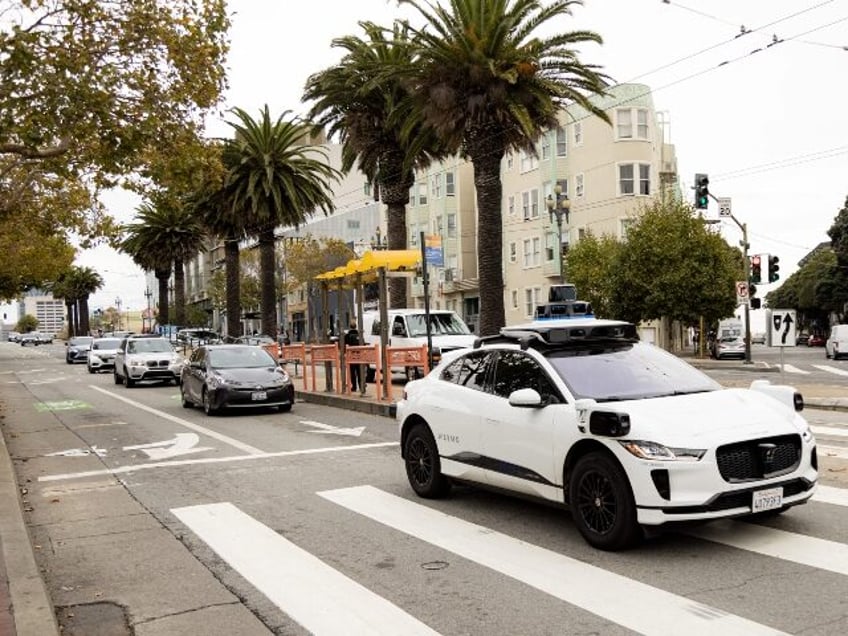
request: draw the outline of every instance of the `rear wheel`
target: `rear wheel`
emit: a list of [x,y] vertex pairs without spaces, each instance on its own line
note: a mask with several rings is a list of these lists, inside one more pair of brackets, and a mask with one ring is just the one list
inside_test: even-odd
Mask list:
[[124,370],[124,376],[125,384],[127,388],[132,388],[135,384],[135,380],[134,380],[129,376],[128,372],[125,367]]
[[426,498],[439,498],[448,494],[451,488],[451,481],[441,473],[440,460],[437,447],[429,427],[424,424],[415,424],[406,437],[404,452],[406,472],[410,485],[419,496]]
[[95,372],[95,370],[89,365],[87,368],[89,373],[94,374]]
[[569,481],[569,502],[574,522],[583,537],[590,545],[603,550],[620,550],[635,544],[642,536],[641,529],[637,522],[635,505],[627,476],[616,460],[603,452],[593,452],[582,457],[575,466]]

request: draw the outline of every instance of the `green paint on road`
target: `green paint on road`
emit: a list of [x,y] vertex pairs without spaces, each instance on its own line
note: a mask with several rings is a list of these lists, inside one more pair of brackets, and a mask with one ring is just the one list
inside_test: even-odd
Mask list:
[[51,411],[56,411],[73,410],[91,408],[91,405],[79,400],[65,400],[63,401],[35,403],[36,410],[40,412]]

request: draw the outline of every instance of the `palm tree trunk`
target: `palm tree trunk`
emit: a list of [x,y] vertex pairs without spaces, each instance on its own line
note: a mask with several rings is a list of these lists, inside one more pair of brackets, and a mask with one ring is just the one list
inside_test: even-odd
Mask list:
[[226,297],[226,335],[232,338],[242,336],[242,331],[240,296],[240,264],[239,243],[237,239],[230,237],[224,241],[225,257]]
[[174,262],[174,293],[175,315],[175,321],[178,326],[185,326],[185,278],[183,262],[177,258]]
[[[403,170],[403,156],[392,157],[382,156],[381,161],[381,169],[388,175],[403,175],[402,179],[396,179],[390,182],[383,181],[380,185],[380,197],[387,207],[387,242],[389,250],[407,250],[408,241],[406,225],[406,207],[409,201],[409,193],[414,183],[414,174],[412,170]],[[407,308],[407,278],[390,278],[389,283],[389,308]]]
[[67,322],[68,338],[73,337],[77,335],[74,330],[73,317],[73,300],[65,298],[65,302],[67,314]]
[[72,317],[73,331],[75,335],[83,335],[79,327],[79,299],[74,299],[72,306]]
[[88,302],[88,296],[85,296],[79,299],[80,321],[80,333],[84,335],[89,335],[90,333],[89,313]]
[[474,169],[474,180],[477,196],[478,218],[478,269],[480,300],[480,336],[497,334],[505,324],[504,289],[502,256],[503,248],[502,201],[502,183],[500,177],[500,166],[504,151],[504,143],[498,132],[490,129],[481,129],[470,134],[469,153]]
[[168,284],[171,273],[170,267],[166,269],[158,269],[154,271],[156,277],[158,282],[158,314],[157,321],[160,326],[170,324],[168,288]]
[[262,230],[259,236],[260,264],[260,309],[262,333],[275,338],[277,331],[276,304],[275,238],[273,226]]

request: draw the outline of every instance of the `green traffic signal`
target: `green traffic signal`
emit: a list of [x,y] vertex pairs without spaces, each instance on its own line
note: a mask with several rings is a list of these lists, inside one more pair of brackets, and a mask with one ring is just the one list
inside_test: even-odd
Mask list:
[[708,175],[700,173],[695,174],[695,209],[707,209],[709,200],[709,191],[708,187],[709,183]]
[[770,283],[776,282],[779,278],[779,257],[770,255],[768,259],[768,279]]

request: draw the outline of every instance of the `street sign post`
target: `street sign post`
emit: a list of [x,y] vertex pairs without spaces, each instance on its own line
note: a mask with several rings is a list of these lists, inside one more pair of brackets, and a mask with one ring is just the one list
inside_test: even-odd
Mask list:
[[796,347],[796,311],[789,309],[776,309],[772,310],[770,323],[769,327],[771,332],[770,346],[775,347]]
[[719,217],[732,217],[731,198],[727,197],[718,197],[717,199],[719,210]]
[[749,290],[748,283],[744,281],[737,281],[736,284],[737,301],[737,305],[745,304],[747,305],[749,301]]

